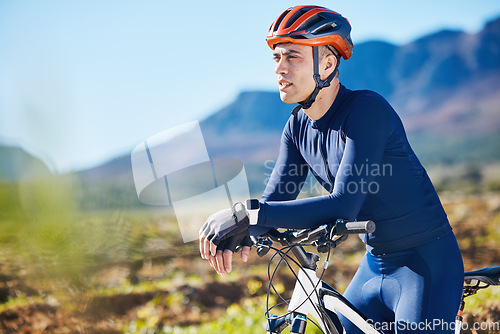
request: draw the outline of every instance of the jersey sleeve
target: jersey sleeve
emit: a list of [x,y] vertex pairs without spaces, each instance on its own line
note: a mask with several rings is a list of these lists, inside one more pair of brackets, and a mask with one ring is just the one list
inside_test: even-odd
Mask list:
[[[262,203],[259,214],[258,225],[276,228],[310,228],[342,218],[351,220],[356,218],[368,193],[367,186],[377,177],[367,169],[380,166],[388,137],[390,133],[390,118],[388,105],[383,99],[370,96],[362,96],[354,103],[350,112],[345,121],[345,133],[346,137],[344,153],[337,172],[332,193],[328,195],[302,199],[275,201],[269,196],[269,201]],[[327,159],[337,153],[335,152],[327,152]]]

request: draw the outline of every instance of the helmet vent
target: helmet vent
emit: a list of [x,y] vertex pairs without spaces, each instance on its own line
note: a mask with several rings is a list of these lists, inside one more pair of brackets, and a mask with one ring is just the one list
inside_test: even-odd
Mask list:
[[307,29],[314,26],[323,20],[323,19],[324,18],[319,15],[314,15],[303,23],[297,30],[309,30]]
[[326,33],[334,31],[337,26],[335,23],[328,23],[330,24],[326,24],[319,27],[312,32],[314,34],[319,34]]
[[285,29],[290,27],[293,23],[295,23],[297,19],[310,10],[316,8],[313,6],[307,6],[309,7],[304,7],[298,10],[290,17],[286,23],[285,28]]
[[290,9],[285,11],[284,11],[276,21],[275,25],[274,26],[274,31],[277,31],[281,23],[284,18],[290,11]]

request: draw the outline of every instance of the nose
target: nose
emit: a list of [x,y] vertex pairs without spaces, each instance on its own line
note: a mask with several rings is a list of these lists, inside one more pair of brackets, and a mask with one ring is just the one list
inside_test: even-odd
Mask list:
[[283,58],[280,59],[280,60],[276,62],[275,69],[276,70],[274,70],[276,74],[284,74],[287,72],[288,68],[286,64],[286,60],[285,62]]

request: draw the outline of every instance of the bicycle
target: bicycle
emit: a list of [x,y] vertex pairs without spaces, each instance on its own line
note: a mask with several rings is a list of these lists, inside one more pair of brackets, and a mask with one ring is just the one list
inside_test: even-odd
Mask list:
[[[268,271],[269,281],[267,296],[265,316],[267,320],[266,333],[271,334],[279,334],[290,325],[290,334],[304,334],[308,320],[318,327],[325,334],[340,334],[345,332],[337,313],[341,313],[366,334],[384,334],[382,330],[375,327],[373,323],[335,289],[321,280],[329,263],[330,251],[346,240],[349,234],[373,233],[376,225],[373,221],[350,222],[339,219],[335,223],[322,225],[314,229],[288,230],[281,232],[273,229],[264,235],[257,237],[252,237],[253,242],[259,256],[264,256],[272,249],[275,253],[269,261]],[[465,273],[462,301],[455,322],[455,334],[460,334],[462,322],[462,314],[465,304],[464,299],[480,290],[492,285],[500,285],[500,267],[491,267]],[[284,299],[277,291],[272,282],[280,263],[286,263],[297,280],[290,300]],[[315,246],[319,253],[328,253],[321,274],[317,275],[319,256],[311,252],[306,252],[304,246]],[[276,307],[288,304],[288,309],[285,315],[270,315],[270,311]],[[281,298],[281,302],[271,307],[269,305],[271,291]],[[271,273],[271,263],[278,254],[280,258],[273,272]],[[290,262],[299,267],[298,275],[292,268]],[[273,241],[282,244],[281,248],[273,248]],[[310,316],[319,322],[317,324]]]

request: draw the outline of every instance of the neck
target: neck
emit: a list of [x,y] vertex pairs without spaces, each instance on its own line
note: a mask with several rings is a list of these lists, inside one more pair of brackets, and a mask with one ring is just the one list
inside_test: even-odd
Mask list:
[[338,77],[334,78],[329,86],[321,89],[316,98],[314,103],[307,109],[302,109],[305,113],[310,119],[314,121],[319,119],[325,115],[328,110],[332,105],[338,93],[340,86],[339,82]]

